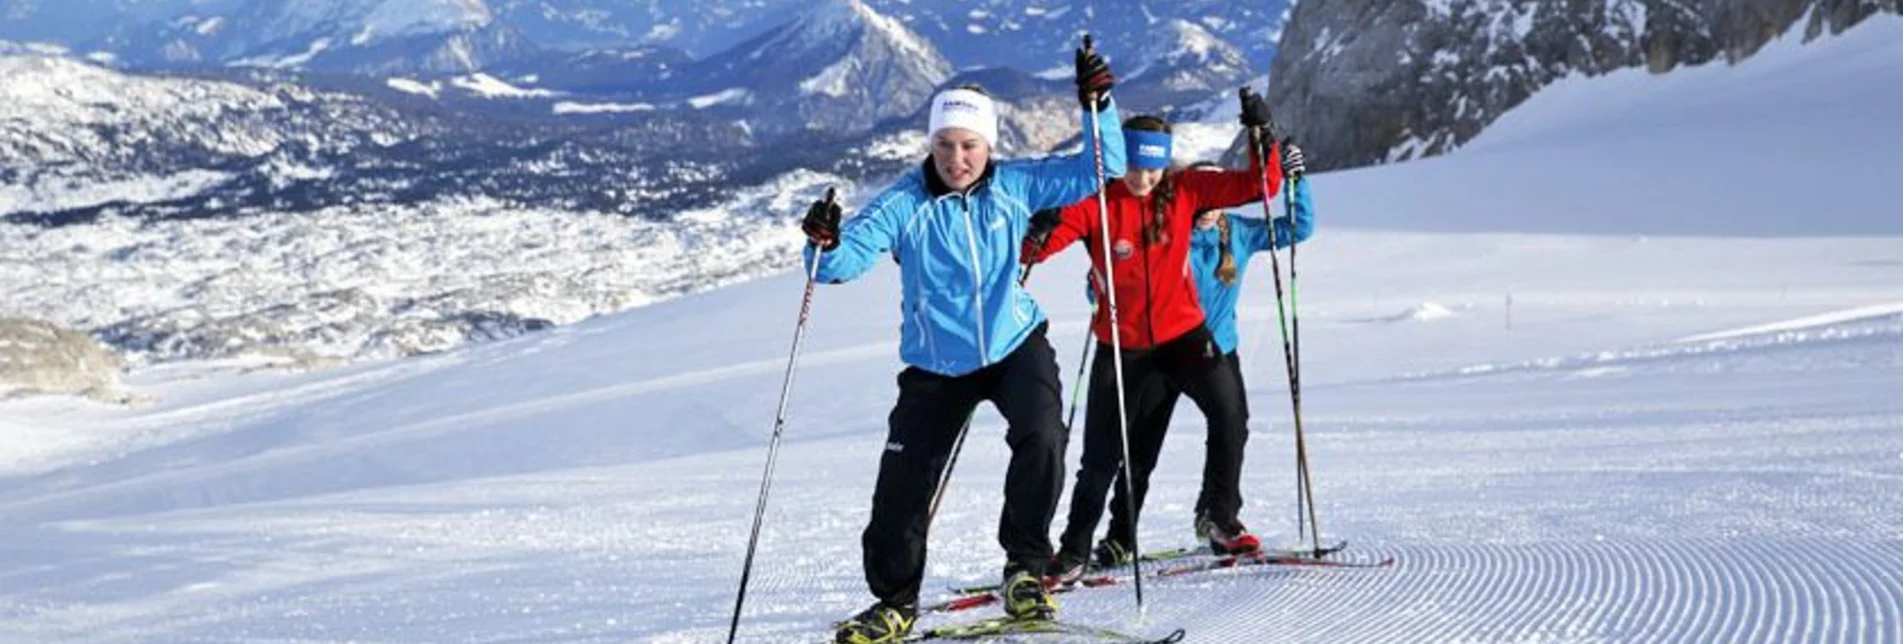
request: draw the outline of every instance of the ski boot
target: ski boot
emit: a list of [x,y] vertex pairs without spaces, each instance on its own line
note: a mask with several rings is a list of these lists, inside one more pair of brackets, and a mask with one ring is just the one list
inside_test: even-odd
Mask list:
[[1106,570],[1130,565],[1133,556],[1132,550],[1125,544],[1118,540],[1107,537],[1100,541],[1094,552],[1095,566],[1101,570]]
[[1052,588],[1074,584],[1090,571],[1090,555],[1075,553],[1065,550],[1060,550],[1051,563],[1044,581],[1045,585]]
[[1218,555],[1236,555],[1254,553],[1260,549],[1260,542],[1257,537],[1249,533],[1246,527],[1238,521],[1234,523],[1233,529],[1226,528],[1204,515],[1197,520],[1196,531],[1199,538],[1207,541],[1212,552]]
[[1007,566],[1000,592],[1006,614],[1013,619],[1054,619],[1057,608],[1057,603],[1040,578],[1023,569]]
[[835,644],[894,644],[902,641],[911,631],[917,616],[915,606],[891,606],[882,602],[875,604],[844,622],[836,624]]

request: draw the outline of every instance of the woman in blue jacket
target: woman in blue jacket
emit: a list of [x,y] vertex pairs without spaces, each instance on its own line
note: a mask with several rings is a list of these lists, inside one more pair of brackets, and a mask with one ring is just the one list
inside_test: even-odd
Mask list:
[[1005,612],[1015,617],[1054,616],[1056,605],[1040,581],[1053,555],[1048,532],[1063,488],[1063,457],[1067,436],[1062,423],[1059,379],[1053,351],[1045,338],[1046,317],[1019,281],[1021,245],[1033,211],[1074,203],[1100,190],[1096,154],[1101,151],[1105,178],[1121,177],[1125,166],[1120,120],[1107,95],[1115,80],[1103,58],[1087,48],[1078,50],[1075,61],[1086,146],[1082,153],[1040,159],[994,162],[990,155],[998,134],[996,105],[983,91],[969,87],[941,91],[931,101],[929,159],[881,193],[842,226],[838,205],[816,202],[801,224],[810,241],[806,261],[817,261],[817,280],[833,284],[855,279],[889,255],[898,263],[902,282],[901,373],[862,547],[868,583],[878,602],[837,626],[835,641],[850,644],[899,642],[912,629],[924,570],[930,502],[960,427],[981,402],[991,401],[1008,423],[1006,440],[1011,449],[998,536],[1006,555],[1003,592]]
[[[1258,252],[1284,248],[1307,240],[1314,231],[1314,210],[1308,181],[1288,181],[1294,192],[1294,212],[1266,221],[1258,217],[1235,216],[1217,209],[1200,213],[1191,238],[1190,261],[1206,323],[1222,356],[1219,368],[1230,370],[1247,391],[1238,356],[1237,307],[1244,275],[1251,259]],[[1211,469],[1229,460],[1239,461],[1247,435],[1245,431],[1232,446],[1212,441],[1206,443],[1205,481],[1209,481]],[[1299,177],[1306,169],[1303,152],[1291,142],[1282,146],[1282,170],[1290,178]],[[1210,488],[1205,484],[1195,507],[1196,517],[1203,517],[1209,504]],[[1204,540],[1206,535],[1198,533],[1198,540]],[[1200,531],[1203,521],[1194,523]],[[1113,502],[1112,509],[1122,507]]]

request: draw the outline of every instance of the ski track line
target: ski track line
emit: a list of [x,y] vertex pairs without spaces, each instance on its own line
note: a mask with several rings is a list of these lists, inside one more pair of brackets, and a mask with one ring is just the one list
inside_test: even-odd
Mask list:
[[1824,578],[1820,576],[1823,562],[1817,560],[1807,548],[1796,548],[1796,553],[1802,561],[1794,570],[1795,576],[1800,577],[1802,585],[1817,599],[1816,605],[1824,607],[1824,610],[1811,610],[1806,613],[1807,620],[1801,633],[1836,635],[1840,636],[1849,629],[1850,620],[1854,618],[1854,614],[1850,612],[1842,594],[1824,583]]
[[1639,549],[1644,555],[1658,560],[1669,570],[1668,585],[1662,593],[1672,598],[1668,611],[1659,617],[1659,635],[1681,641],[1693,641],[1705,637],[1702,633],[1725,627],[1724,623],[1714,619],[1714,615],[1747,598],[1743,596],[1725,592],[1726,582],[1708,562],[1701,559],[1682,542],[1651,540]]
[[1749,607],[1746,600],[1750,595],[1741,592],[1738,584],[1726,584],[1720,580],[1712,569],[1706,567],[1699,578],[1716,590],[1715,593],[1720,599],[1717,613],[1711,623],[1711,628],[1692,635],[1707,641],[1737,641],[1744,636],[1743,627],[1747,623],[1746,618]]
[[[1858,575],[1851,578],[1857,590],[1851,596],[1855,603],[1854,614],[1869,616],[1865,619],[1856,620],[1854,629],[1849,632],[1850,638],[1855,641],[1872,641],[1880,635],[1882,631],[1870,629],[1868,622],[1886,614],[1880,602],[1879,587],[1872,576]],[[1903,629],[1903,624],[1897,624],[1896,629]],[[1895,610],[1887,614],[1896,615]]]
[[[1578,566],[1574,565],[1576,550],[1571,544],[1562,543],[1535,552],[1532,564],[1525,572],[1540,570],[1552,571],[1551,574],[1520,574],[1524,581],[1516,591],[1507,597],[1510,601],[1503,613],[1506,618],[1495,622],[1486,639],[1497,641],[1524,641],[1539,633],[1541,622],[1563,622],[1575,595],[1570,591],[1568,582],[1577,577]],[[1542,615],[1538,609],[1546,601],[1554,601],[1550,616]]]
[[[1263,601],[1282,608],[1275,613],[1263,612],[1252,614],[1241,630],[1254,634],[1277,634],[1286,639],[1295,638],[1300,631],[1310,628],[1324,631],[1350,629],[1367,625],[1371,603],[1339,601],[1343,596],[1364,596],[1387,590],[1391,584],[1384,584],[1381,574],[1393,571],[1383,571],[1288,568],[1275,570],[1286,583],[1266,583],[1269,591]],[[1233,576],[1232,585],[1242,586],[1258,573],[1252,569],[1243,569]]]
[[[1356,550],[1355,560],[1395,556],[1395,566],[1381,569],[1331,569],[1292,567],[1250,567],[1156,580],[1158,625],[1192,625],[1190,642],[1502,642],[1543,641],[1750,642],[1899,642],[1898,619],[1903,616],[1903,574],[1892,565],[1903,553],[1903,544],[1802,536],[1789,539],[1738,538],[1587,540],[1509,544],[1465,544]],[[859,597],[857,587],[813,588],[815,580],[838,576],[838,565],[821,556],[787,558],[760,580],[767,595],[807,595],[806,604],[761,606],[757,617],[778,616],[755,631],[775,642],[805,633],[808,626],[801,609]],[[1128,610],[1125,597],[1081,593],[1074,602],[1075,617],[1090,623],[1113,623]],[[1216,594],[1234,600],[1215,604],[1192,600]],[[1166,601],[1174,597],[1192,598],[1187,604]]]
[[[1745,596],[1754,597],[1765,597],[1769,592],[1768,582],[1761,575],[1750,574],[1742,577],[1743,581],[1748,584]],[[1760,620],[1753,620],[1749,622],[1741,622],[1741,625],[1748,625],[1749,629],[1744,632],[1746,641],[1768,641],[1769,634],[1765,631],[1771,626]],[[1760,606],[1757,608],[1768,608],[1768,606]],[[1756,572],[1754,571],[1741,571],[1745,572]]]
[[[1875,588],[1884,590],[1879,601],[1876,595],[1872,595],[1872,602],[1875,606],[1876,612],[1873,617],[1878,635],[1891,637],[1893,641],[1903,641],[1903,571],[1899,571],[1900,566],[1888,565],[1873,568],[1875,574],[1880,575],[1887,580],[1887,584],[1877,580],[1870,580],[1870,585]],[[1887,561],[1891,563],[1903,562],[1903,542],[1891,542],[1886,545],[1886,549],[1890,550]],[[1887,620],[1889,628],[1884,628]]]
[[[1376,611],[1355,607],[1349,602],[1336,601],[1331,597],[1321,597],[1309,605],[1318,604],[1336,620],[1329,626],[1338,640],[1344,642],[1362,642],[1375,641],[1382,628]],[[1363,594],[1369,590],[1375,591],[1373,600],[1365,603],[1374,606],[1390,606],[1398,604],[1401,598],[1406,596],[1403,585],[1399,583],[1400,575],[1415,565],[1409,556],[1389,551],[1376,550],[1369,554],[1374,557],[1397,556],[1396,568],[1387,570],[1359,571],[1353,576],[1355,595]],[[1305,613],[1290,616],[1299,620],[1306,617]]]
[[1632,577],[1637,577],[1633,572],[1638,569],[1629,558],[1616,558],[1592,567],[1588,582],[1585,586],[1570,589],[1581,598],[1583,609],[1573,626],[1575,632],[1569,634],[1583,639],[1593,634],[1592,630],[1594,625],[1611,623],[1615,614],[1614,605],[1587,592],[1591,589],[1606,587],[1623,574]]
[[[1211,585],[1274,609],[1211,615],[1226,625],[1214,640],[1243,633],[1263,641],[1383,642],[1388,641],[1513,641],[1586,640],[1698,642],[1739,641],[1816,641],[1897,642],[1903,604],[1896,544],[1804,537],[1792,540],[1725,539],[1561,542],[1526,545],[1470,545],[1368,552],[1373,556],[1396,555],[1399,564],[1379,571],[1298,571],[1272,576],[1244,568]],[[1252,589],[1244,581],[1253,578],[1268,588]]]

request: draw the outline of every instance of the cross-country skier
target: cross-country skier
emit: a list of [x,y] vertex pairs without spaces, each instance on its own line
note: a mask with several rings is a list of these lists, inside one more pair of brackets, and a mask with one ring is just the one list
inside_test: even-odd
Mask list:
[[[1061,209],[1058,224],[1032,259],[1040,262],[1080,239],[1085,240],[1096,273],[1112,270],[1107,281],[1115,290],[1120,333],[1113,338],[1105,299],[1100,295],[1093,329],[1100,345],[1091,369],[1083,454],[1053,575],[1062,578],[1080,574],[1091,556],[1090,542],[1105,506],[1105,496],[1121,469],[1124,452],[1120,414],[1127,414],[1135,506],[1139,513],[1175,396],[1186,393],[1209,417],[1211,451],[1204,482],[1208,508],[1196,521],[1218,552],[1247,552],[1260,545],[1237,518],[1240,507],[1239,479],[1247,421],[1241,382],[1222,363],[1214,338],[1207,327],[1189,267],[1192,228],[1198,212],[1238,206],[1264,198],[1264,170],[1259,159],[1246,171],[1171,172],[1171,125],[1156,116],[1137,116],[1124,123],[1129,172],[1104,190],[1112,258],[1104,258],[1099,200],[1085,200]],[[1129,553],[1137,517],[1113,523],[1098,558],[1118,560]],[[1267,131],[1269,110],[1260,96],[1244,91],[1241,120],[1253,132]],[[1119,409],[1113,351],[1122,350],[1125,409]],[[1280,184],[1279,161],[1271,155],[1267,178],[1271,195]]]
[[[1258,217],[1234,215],[1217,208],[1199,213],[1191,239],[1190,264],[1205,322],[1221,356],[1217,368],[1231,372],[1238,383],[1244,383],[1238,352],[1236,310],[1247,265],[1256,252],[1284,248],[1308,239],[1314,231],[1314,210],[1308,181],[1294,182],[1295,214],[1275,218],[1272,224]],[[1194,507],[1196,539],[1209,540],[1206,517],[1212,489],[1209,483],[1222,475],[1218,466],[1228,457],[1227,450],[1240,448],[1218,439],[1223,429],[1212,417],[1205,449],[1204,484]],[[1300,147],[1291,143],[1282,145],[1281,166],[1284,177],[1300,176],[1305,170],[1305,159]],[[1097,550],[1099,567],[1127,564],[1128,548],[1115,541],[1105,540]],[[1112,525],[1127,525],[1125,489],[1120,472],[1109,505]],[[1166,425],[1179,396],[1172,394],[1162,406],[1160,423]],[[1217,167],[1212,163],[1190,165],[1189,172]],[[1246,398],[1243,403],[1246,418]]]
[[[911,631],[924,572],[929,504],[960,426],[979,403],[990,400],[1009,424],[1005,438],[1012,452],[1005,479],[998,540],[1005,552],[1004,611],[1015,617],[1053,617],[1057,605],[1040,581],[1053,557],[1048,531],[1062,492],[1066,433],[1062,422],[1059,378],[1043,312],[1018,282],[1022,242],[1032,211],[1073,203],[1098,191],[1106,179],[1124,174],[1124,148],[1116,109],[1108,94],[1116,81],[1108,63],[1087,45],[1075,53],[1075,77],[1087,145],[1081,153],[1040,159],[993,162],[999,121],[994,100],[976,88],[939,91],[930,104],[930,158],[877,196],[843,226],[837,205],[815,202],[801,224],[808,238],[807,261],[818,261],[817,280],[834,284],[857,278],[889,253],[900,266],[902,287],[901,372],[862,546],[866,578],[877,603],[837,625],[837,643],[868,644],[898,642]],[[1102,131],[1101,146],[1091,131]]]

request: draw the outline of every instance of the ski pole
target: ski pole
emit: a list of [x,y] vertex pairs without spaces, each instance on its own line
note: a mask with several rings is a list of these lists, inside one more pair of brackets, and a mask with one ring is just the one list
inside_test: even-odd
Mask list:
[[[1288,244],[1288,335],[1295,335],[1290,344],[1295,359],[1289,361],[1296,366],[1288,390],[1296,415],[1296,458],[1303,462],[1298,473],[1302,478],[1302,487],[1309,511],[1309,537],[1313,537],[1313,549],[1321,554],[1321,522],[1315,518],[1315,482],[1309,476],[1311,470],[1307,464],[1307,443],[1302,432],[1302,309],[1297,307],[1296,284],[1300,284],[1296,278],[1296,246],[1303,246],[1291,240]],[[1296,220],[1296,189],[1300,189],[1305,178],[1299,173],[1288,180],[1288,188],[1283,193],[1283,208],[1291,226]],[[1284,146],[1295,139],[1285,139]]]
[[[1260,128],[1252,128],[1251,148],[1262,168],[1261,180],[1264,197],[1261,202],[1270,237],[1270,259],[1277,301],[1278,325],[1280,330],[1291,397],[1294,429],[1296,437],[1298,538],[1306,531],[1311,537],[1311,546],[1319,551],[1319,526],[1315,516],[1312,487],[1308,477],[1304,434],[1301,415],[1298,359],[1290,332],[1293,303],[1293,263],[1295,240],[1290,240],[1291,257],[1290,294],[1285,307],[1278,248],[1280,242],[1269,203],[1268,156],[1273,150],[1262,144]],[[1295,183],[1285,189],[1284,195],[1288,216],[1293,223],[1295,202],[1293,196],[1300,179],[1296,178]]]
[[[1095,343],[1091,341],[1091,335],[1088,323],[1085,327],[1085,339],[1081,350],[1077,376],[1074,378],[1070,402],[1065,425],[1067,431],[1074,427],[1074,421],[1080,398],[1081,386],[1085,373],[1085,365],[1089,363],[1090,349]],[[1091,318],[1094,319],[1096,308],[1094,303],[1091,308]]]
[[[1097,193],[1101,233],[1099,236],[1104,268],[1105,296],[1112,339],[1114,376],[1116,384],[1120,440],[1122,449],[1127,511],[1132,523],[1131,546],[1132,559],[1131,564],[1134,594],[1139,614],[1144,610],[1141,569],[1141,552],[1134,527],[1137,519],[1134,497],[1122,363],[1118,309],[1112,263],[1114,259],[1110,239],[1107,199],[1102,188]],[[1089,99],[1088,105],[1092,113],[1092,132],[1095,141],[1094,152],[1097,185],[1101,187],[1107,183],[1103,157],[1104,138],[1100,121],[1096,116],[1099,112],[1099,97],[1092,95]],[[1092,37],[1085,33],[1082,47],[1087,54],[1093,50]]]
[[[1306,455],[1301,409],[1301,340],[1298,302],[1297,255],[1299,243],[1291,239],[1289,250],[1289,312],[1293,371],[1291,377],[1291,395],[1295,421],[1299,465],[1298,472],[1303,487],[1308,513],[1312,550],[1319,553],[1321,545],[1310,467]],[[1285,213],[1293,225],[1297,206],[1297,190],[1305,179],[1300,173],[1291,177],[1289,186],[1284,192]],[[1292,138],[1284,140],[1284,145],[1288,145]]]
[[[786,413],[798,358],[809,318],[821,256],[825,251],[821,246],[816,251],[806,280],[791,350],[783,384],[755,511],[727,641],[731,644],[735,641],[754,558],[766,508],[779,445],[787,419]],[[836,202],[836,190],[829,186],[824,202],[830,206]]]
[[953,444],[949,459],[937,483],[928,513],[927,526],[928,531],[934,520],[955,465],[976,412],[975,407],[972,412],[968,414]]

